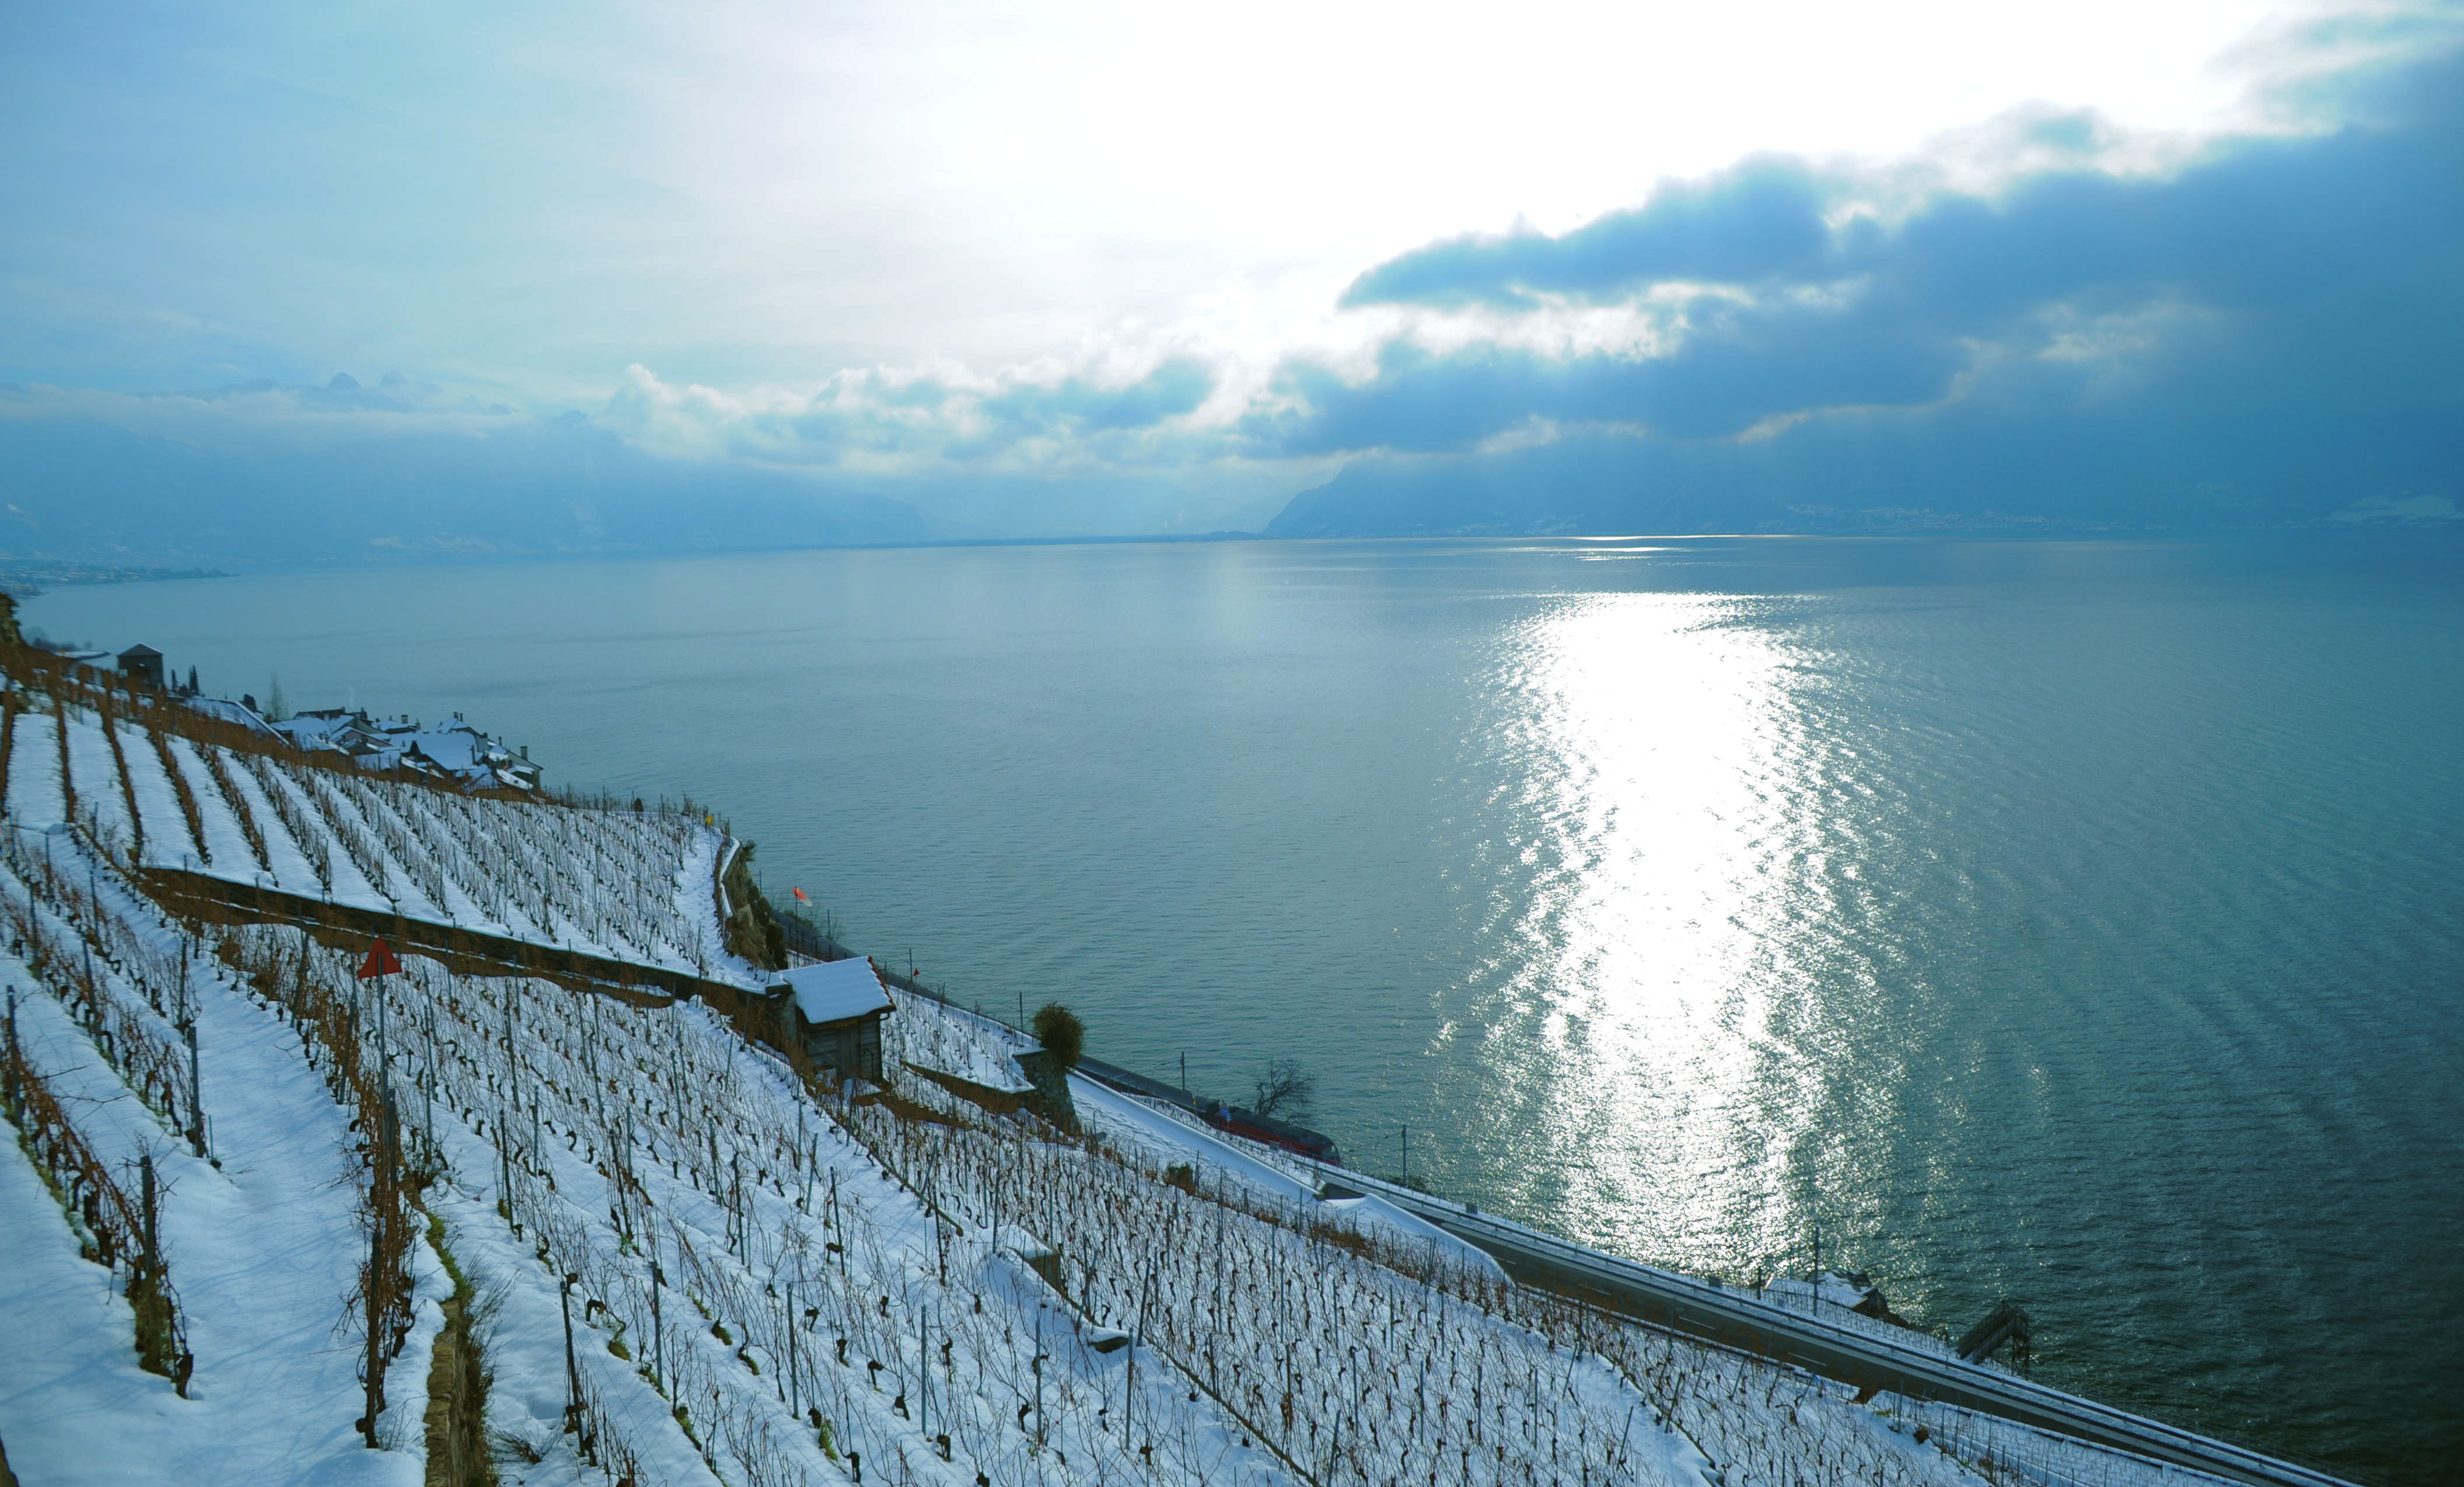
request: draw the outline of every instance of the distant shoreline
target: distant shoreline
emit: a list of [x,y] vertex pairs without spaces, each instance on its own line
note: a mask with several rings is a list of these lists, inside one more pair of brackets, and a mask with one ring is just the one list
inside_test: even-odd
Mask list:
[[2323,523],[2187,528],[2074,526],[2020,529],[1551,532],[1488,531],[1280,534],[1263,531],[924,538],[781,546],[748,545],[656,550],[637,548],[405,555],[380,559],[359,552],[319,559],[284,559],[232,570],[116,566],[69,560],[0,560],[0,588],[19,598],[35,597],[46,588],[192,579],[485,568],[544,565],[778,557],[806,554],[931,550],[1247,544],[1322,544],[1346,543],[1611,544],[1640,543],[1683,544],[1815,542],[1869,546],[1948,543],[2011,547],[2065,543],[2140,544],[2152,546],[2223,543],[2381,544],[2393,540],[2437,553],[2464,544],[2464,522],[2432,523]]
[[232,577],[231,572],[209,568],[176,569],[157,566],[123,566],[65,560],[21,560],[0,559],[0,590],[20,598],[33,596],[45,591],[39,585],[77,586]]

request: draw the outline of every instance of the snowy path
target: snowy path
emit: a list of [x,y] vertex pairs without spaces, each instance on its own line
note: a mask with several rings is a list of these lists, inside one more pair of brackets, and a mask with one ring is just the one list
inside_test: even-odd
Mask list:
[[[165,1380],[137,1369],[129,1310],[99,1267],[79,1259],[59,1210],[11,1138],[1,1169],[0,1315],[9,1321],[13,1364],[0,1391],[0,1430],[13,1469],[29,1483],[302,1484],[374,1483],[416,1487],[427,1361],[448,1282],[426,1248],[415,1251],[418,1321],[396,1367],[383,1434],[412,1450],[365,1451],[353,1426],[363,1408],[354,1345],[341,1331],[361,1252],[347,1117],[307,1064],[297,1035],[227,981],[195,981],[204,1090],[218,1166],[198,1159],[128,1091],[59,1004],[39,993],[21,1000],[20,1037],[99,1156],[118,1165],[152,1153],[164,1185],[161,1240],[196,1363],[187,1401]],[[180,943],[169,927],[102,876],[105,904],[166,954]],[[0,956],[0,980],[24,989],[37,981],[24,963]],[[106,971],[119,1001],[138,994]]]

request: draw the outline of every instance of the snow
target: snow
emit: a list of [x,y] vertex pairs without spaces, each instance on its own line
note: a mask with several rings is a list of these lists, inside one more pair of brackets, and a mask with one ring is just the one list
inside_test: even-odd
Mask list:
[[329,751],[345,756],[358,767],[387,771],[401,766],[443,771],[472,788],[500,786],[535,791],[539,783],[539,768],[529,761],[459,718],[431,729],[405,721],[377,719],[352,709],[329,709],[298,714],[275,723],[261,724],[304,751]]
[[[897,1011],[885,1025],[885,1054],[911,1068],[941,1074],[995,1091],[1021,1095],[1035,1088],[1016,1063],[1016,1055],[1036,1047],[1032,1040],[998,1021],[938,1000],[893,988],[889,989]],[[922,1010],[920,1015],[907,1016],[910,1006]]]
[[181,699],[187,707],[216,721],[235,724],[268,736],[276,736],[276,731],[258,713],[239,703],[228,700],[190,696]]
[[99,822],[105,839],[124,848],[128,833],[126,800],[119,783],[119,772],[108,743],[91,713],[81,717],[72,716],[67,729],[72,785],[79,817],[91,817]]
[[1257,1156],[1195,1126],[1183,1124],[1155,1108],[1074,1072],[1069,1077],[1071,1097],[1083,1119],[1092,1118],[1114,1133],[1139,1143],[1167,1162],[1195,1160],[1264,1192],[1293,1201],[1315,1201],[1316,1187],[1287,1172]]
[[[195,961],[195,1007],[215,1163],[200,1160],[130,1092],[58,1002],[39,993],[21,998],[17,1021],[28,1055],[72,1110],[85,1140],[108,1162],[151,1154],[163,1178],[161,1241],[196,1366],[184,1401],[166,1380],[137,1368],[129,1309],[101,1268],[80,1259],[57,1207],[11,1139],[0,1158],[0,1312],[12,1363],[0,1390],[0,1429],[12,1467],[28,1483],[365,1483],[417,1487],[428,1353],[447,1289],[441,1268],[423,1248],[415,1264],[417,1323],[395,1369],[380,1434],[412,1450],[365,1451],[353,1425],[363,1408],[353,1344],[339,1334],[363,1245],[355,1214],[347,1118],[305,1061],[297,1034]],[[176,955],[180,937],[107,874],[97,873],[107,911],[151,950]],[[143,1003],[142,992],[99,958],[99,972],[115,1001]],[[24,963],[0,956],[0,978],[22,989],[39,982]],[[0,889],[23,899],[27,886],[6,872]]]
[[158,1443],[178,1437],[194,1414],[166,1379],[140,1370],[132,1343],[134,1316],[102,1269],[83,1260],[52,1195],[14,1139],[0,1141],[0,1319],[8,1320],[10,1366],[0,1377],[0,1440],[6,1440],[11,1468],[23,1481],[69,1486],[146,1481]]
[[793,967],[780,974],[781,982],[792,991],[797,1010],[808,1024],[826,1024],[891,1010],[892,1002],[879,976],[868,959],[849,959]]
[[[320,880],[306,853],[276,811],[265,782],[241,763],[238,756],[226,755],[226,766],[233,787],[266,841],[272,877],[279,888],[293,893],[313,896],[321,894]],[[218,857],[211,869],[213,876],[236,878],[236,859],[229,863]]]
[[1507,1278],[1505,1271],[1488,1253],[1372,1194],[1356,1198],[1324,1200],[1324,1207],[1365,1232],[1375,1232],[1404,1247],[1428,1246],[1446,1253],[1456,1264],[1501,1283]]
[[1788,1276],[1773,1277],[1762,1288],[1771,1299],[1799,1310],[1810,1310],[1816,1306],[1851,1311],[1865,1300],[1869,1289],[1855,1284],[1827,1270],[1814,1282]]
[[1249,1144],[1221,1137],[1152,1102],[1145,1101],[1073,1072],[1070,1080],[1072,1099],[1084,1118],[1091,1116],[1113,1133],[1138,1143],[1162,1163],[1187,1162],[1235,1176],[1247,1185],[1290,1200],[1317,1203],[1327,1217],[1376,1234],[1397,1245],[1417,1249],[1434,1247],[1452,1260],[1494,1281],[1505,1281],[1506,1273],[1486,1252],[1370,1193],[1320,1201],[1318,1186],[1275,1165]]
[[207,861],[183,864],[200,872],[210,866],[221,868],[225,877],[246,872],[254,879],[258,863],[228,802],[203,764],[194,744],[184,739],[174,738],[167,741],[173,759],[198,806]]
[[[731,845],[724,833],[678,815],[476,800],[435,787],[396,782],[187,740],[171,740],[171,750],[197,806],[208,851],[200,854],[185,812],[143,727],[119,723],[125,780],[95,716],[72,707],[67,726],[80,815],[96,813],[108,839],[127,846],[127,799],[135,793],[149,862],[341,903],[758,988],[770,978],[724,949],[712,887],[719,855]],[[16,720],[8,804],[14,818],[34,825],[62,818],[57,736],[53,717],[29,713]],[[212,764],[266,843],[264,861],[253,852]]]
[[[223,950],[286,991],[319,985],[385,1030],[391,1093],[437,1178],[423,1201],[479,1296],[477,1336],[494,1377],[488,1425],[538,1457],[499,1465],[507,1483],[744,1484],[869,1479],[907,1487],[1181,1487],[1416,1480],[1746,1487],[1814,1480],[2156,1482],[2145,1464],[1956,1410],[1881,1398],[1514,1287],[1488,1255],[1373,1194],[1321,1199],[1317,1169],[1212,1131],[1181,1112],[1072,1076],[1083,1132],[1060,1132],[1028,1114],[991,1117],[905,1065],[1017,1089],[1021,1033],[931,999],[884,991],[863,961],[800,968],[785,978],[814,1021],[895,1003],[883,1032],[894,1104],[806,1085],[698,1003],[645,1008],[529,979],[460,977],[413,955],[401,975],[361,984],[355,956],[260,926],[225,932]],[[264,998],[185,940],[64,829],[0,846],[0,908],[20,915],[47,970],[0,959],[0,977],[32,993],[19,1014],[26,1048],[111,1162],[151,1153],[165,1177],[164,1245],[197,1364],[188,1400],[136,1365],[128,1308],[12,1142],[0,1156],[0,1331],[15,1344],[0,1391],[0,1435],[26,1481],[414,1482],[427,1366],[449,1284],[439,1255],[417,1248],[414,1328],[392,1367],[383,1452],[363,1449],[346,1298],[361,1252],[354,1135],[303,1041]],[[713,877],[731,842],[706,822],[494,802],[227,753],[218,756],[264,833],[282,886],[316,893],[312,855],[330,855],[336,899],[381,906],[380,886],[473,927],[714,974],[752,988],[772,981],[721,949]],[[93,719],[69,721],[81,803],[122,808],[133,788],[155,861],[187,832],[149,742],[128,728],[126,788]],[[161,1072],[186,956],[216,1165],[188,1152]],[[8,805],[29,824],[61,815],[52,718],[18,718]],[[219,875],[253,881],[261,872],[197,744],[175,743]],[[60,1001],[70,966],[94,965],[111,1052]],[[583,1432],[569,1433],[562,1277],[568,1276]]]
[[37,827],[65,821],[66,813],[60,788],[55,717],[22,713],[13,721],[6,804],[13,819]]
[[126,764],[126,783],[134,794],[145,831],[144,845],[147,863],[179,867],[194,865],[199,854],[176,795],[149,738],[135,724],[121,723],[119,729]]

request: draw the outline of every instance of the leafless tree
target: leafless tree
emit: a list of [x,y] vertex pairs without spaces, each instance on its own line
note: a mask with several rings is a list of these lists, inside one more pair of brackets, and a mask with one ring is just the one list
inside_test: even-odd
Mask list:
[[1251,1109],[1258,1115],[1290,1119],[1305,1118],[1309,1111],[1314,1092],[1314,1078],[1296,1059],[1271,1059],[1255,1082]]

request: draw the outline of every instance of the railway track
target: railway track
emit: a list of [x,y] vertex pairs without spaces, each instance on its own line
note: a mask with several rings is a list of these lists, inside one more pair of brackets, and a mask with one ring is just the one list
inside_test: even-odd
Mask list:
[[1492,1254],[1517,1280],[1566,1293],[1605,1308],[1866,1389],[1951,1405],[2254,1487],[2351,1487],[2343,1479],[2103,1405],[2029,1380],[1774,1305],[1752,1293],[1612,1256],[1497,1217],[1343,1168],[1315,1165],[1326,1181],[1375,1195]]

